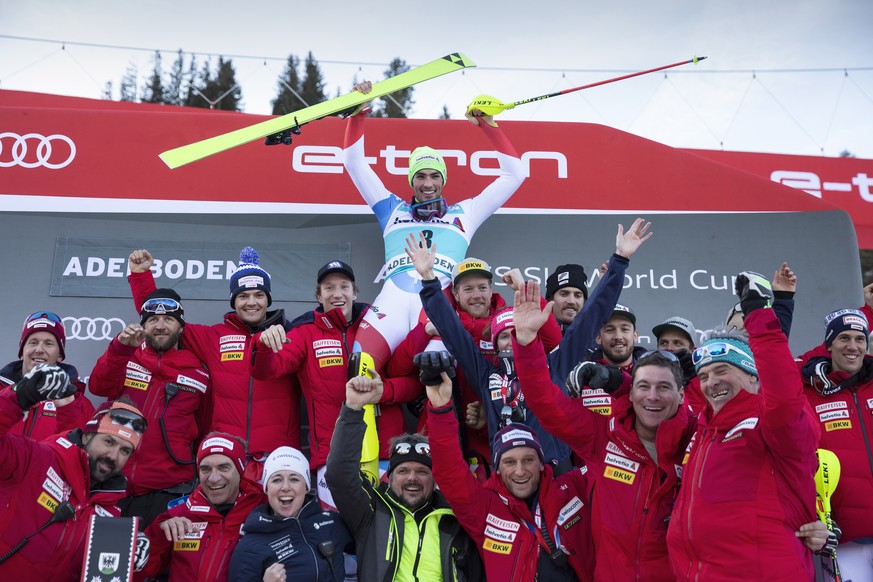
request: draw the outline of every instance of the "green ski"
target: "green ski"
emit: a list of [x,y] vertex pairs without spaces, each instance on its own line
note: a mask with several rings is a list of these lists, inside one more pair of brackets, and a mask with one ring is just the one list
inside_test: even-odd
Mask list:
[[322,102],[292,113],[253,125],[163,152],[158,156],[172,169],[176,168],[212,155],[298,126],[348,109],[374,99],[442,75],[467,68],[476,66],[467,56],[461,53],[453,53],[390,78],[373,84],[372,91],[366,95],[356,91]]

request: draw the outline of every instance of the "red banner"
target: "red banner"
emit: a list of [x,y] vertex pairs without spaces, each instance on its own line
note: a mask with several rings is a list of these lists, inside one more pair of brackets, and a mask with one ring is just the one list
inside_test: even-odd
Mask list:
[[[171,171],[157,156],[163,151],[261,121],[269,117],[186,108],[93,100],[0,90],[0,206],[4,210],[92,212],[126,212],[369,213],[342,166],[343,119],[329,118],[306,125],[291,147],[251,143]],[[549,213],[613,211],[649,214],[660,212],[727,212],[810,211],[842,208],[851,214],[862,248],[873,248],[873,215],[870,211],[873,160],[676,149],[604,126],[580,123],[500,122],[528,168],[529,177],[503,211]],[[374,169],[389,189],[404,197],[410,192],[406,179],[407,154],[422,143],[442,150],[447,160],[449,177],[445,192],[450,202],[479,191],[492,180],[497,163],[481,130],[463,121],[390,119],[369,119],[366,131],[366,152]]]

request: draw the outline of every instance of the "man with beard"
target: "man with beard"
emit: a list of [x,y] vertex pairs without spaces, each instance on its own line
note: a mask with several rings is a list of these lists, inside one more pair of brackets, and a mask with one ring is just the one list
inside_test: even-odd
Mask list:
[[334,431],[327,463],[326,478],[338,510],[355,539],[358,579],[362,582],[371,582],[387,580],[418,580],[424,582],[476,581],[484,579],[478,553],[456,518],[442,494],[434,489],[430,448],[426,437],[416,434],[399,436],[393,443],[387,472],[388,482],[377,485],[369,481],[360,471],[361,449],[366,428],[363,409],[364,405],[378,403],[382,397],[384,383],[376,372],[373,377],[357,376],[346,383],[346,401],[342,408]]
[[212,409],[210,376],[196,356],[180,346],[185,324],[184,311],[180,296],[173,289],[158,289],[141,305],[141,322],[128,325],[112,342],[97,362],[89,380],[90,389],[95,395],[116,398],[123,395],[129,398],[142,410],[146,411],[146,419],[156,427],[145,436],[142,445],[130,460],[125,471],[128,478],[128,496],[119,503],[123,516],[140,516],[143,529],[158,515],[166,511],[168,502],[192,492],[195,484],[194,450],[209,428],[209,417]]
[[[249,477],[256,481],[260,480],[264,462],[269,453],[277,447],[285,445],[300,449],[300,387],[295,375],[286,375],[269,380],[259,380],[252,377],[250,367],[253,356],[254,335],[276,324],[282,325],[286,332],[292,328],[282,309],[268,310],[272,303],[270,274],[260,266],[260,255],[251,247],[243,247],[239,264],[230,276],[229,282],[231,311],[225,314],[222,322],[213,325],[187,324],[185,332],[185,346],[209,369],[215,391],[210,431],[220,431],[238,435],[247,442],[247,459],[257,461],[246,465]],[[129,257],[129,281],[137,311],[157,287],[151,269],[155,261],[149,251],[134,250]]]
[[204,439],[197,451],[197,464],[200,483],[184,503],[176,506],[156,518],[145,532],[150,541],[150,557],[137,580],[154,577],[168,571],[169,579],[190,582],[227,582],[231,555],[240,540],[242,526],[250,512],[267,500],[260,485],[244,475],[246,454],[244,443],[235,436],[224,433],[210,433]]
[[[5,502],[0,514],[0,554],[3,560],[0,570],[5,580],[45,580],[72,582],[80,580],[91,515],[118,516],[117,501],[123,497],[128,482],[120,471],[139,444],[147,425],[140,411],[129,402],[105,402],[83,428],[43,441],[38,441],[8,432],[9,428],[37,403],[47,400],[58,400],[72,395],[76,390],[63,370],[56,366],[42,365],[35,368],[11,389],[0,394],[0,496]],[[16,551],[16,546],[29,537],[28,541]]]
[[547,278],[545,297],[547,301],[554,301],[552,312],[561,327],[562,333],[564,333],[581,311],[588,298],[587,276],[582,266],[577,264],[565,264],[557,267],[555,271]]

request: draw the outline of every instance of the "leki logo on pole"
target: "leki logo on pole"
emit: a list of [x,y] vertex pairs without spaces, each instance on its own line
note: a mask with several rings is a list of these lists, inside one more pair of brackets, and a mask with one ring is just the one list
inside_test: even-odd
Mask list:
[[[36,133],[29,133],[22,135],[11,132],[2,132],[0,136],[0,168],[19,166],[25,168],[35,168],[42,167],[55,170],[68,166],[74,159],[76,155],[76,147],[72,139],[64,135],[56,134],[46,136]],[[63,142],[68,147],[58,147]]]

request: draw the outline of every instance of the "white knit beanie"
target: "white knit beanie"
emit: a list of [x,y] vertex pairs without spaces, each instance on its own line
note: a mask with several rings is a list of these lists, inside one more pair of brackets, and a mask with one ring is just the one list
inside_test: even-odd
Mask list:
[[273,474],[282,470],[287,470],[298,474],[303,477],[308,491],[311,489],[310,470],[310,466],[308,461],[300,451],[294,448],[286,446],[282,446],[274,450],[268,457],[265,462],[262,484],[265,492],[267,483]]

